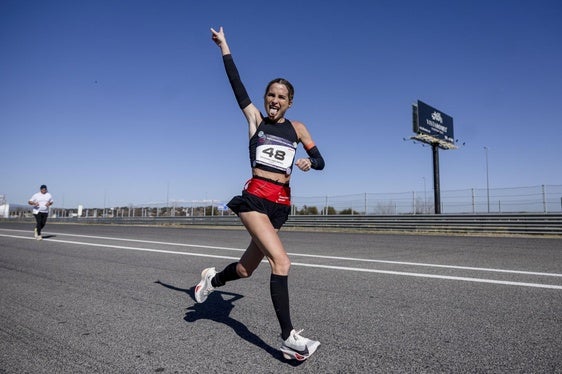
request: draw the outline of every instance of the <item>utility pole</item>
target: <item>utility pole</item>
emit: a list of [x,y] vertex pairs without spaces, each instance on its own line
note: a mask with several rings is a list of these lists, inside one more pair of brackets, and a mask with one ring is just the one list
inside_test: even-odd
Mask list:
[[489,182],[489,177],[488,158],[488,147],[486,146],[484,146],[485,151],[486,169],[486,174],[487,202],[487,210],[489,214],[490,212],[490,201]]

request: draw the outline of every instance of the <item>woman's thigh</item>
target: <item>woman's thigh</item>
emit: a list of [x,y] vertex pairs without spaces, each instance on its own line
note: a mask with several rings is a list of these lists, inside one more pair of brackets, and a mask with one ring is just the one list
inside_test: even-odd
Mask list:
[[251,252],[252,258],[256,258],[255,250],[259,249],[262,255],[266,256],[275,274],[287,275],[283,273],[288,273],[290,262],[283,245],[278,235],[278,230],[273,227],[269,219],[265,214],[257,212],[246,212],[239,215],[241,220],[252,237],[255,246],[250,245]]

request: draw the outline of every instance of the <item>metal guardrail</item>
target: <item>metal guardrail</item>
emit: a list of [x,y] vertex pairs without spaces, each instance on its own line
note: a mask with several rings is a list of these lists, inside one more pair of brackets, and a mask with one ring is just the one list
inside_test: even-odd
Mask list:
[[[417,233],[448,233],[546,235],[562,236],[562,214],[485,214],[471,215],[465,214],[417,215],[291,215],[284,227],[289,228],[314,229],[340,229],[376,232]],[[72,223],[113,224],[189,225],[200,226],[241,226],[239,219],[235,215],[223,216],[165,217],[126,217],[104,218],[50,218],[49,222]],[[34,218],[18,219],[30,222]],[[13,221],[13,219],[5,219],[2,221]]]
[[373,231],[400,232],[465,233],[508,234],[547,235],[562,235],[562,214],[526,214],[522,215],[512,214],[482,215],[445,215],[419,215],[397,216],[318,216],[313,219],[307,218],[307,216],[292,216],[287,224],[296,227],[322,227],[356,229],[365,229]]

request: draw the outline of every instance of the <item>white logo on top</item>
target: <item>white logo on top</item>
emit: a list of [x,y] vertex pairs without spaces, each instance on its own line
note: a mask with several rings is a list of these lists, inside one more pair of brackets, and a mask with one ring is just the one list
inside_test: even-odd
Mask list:
[[441,124],[443,123],[443,119],[442,118],[441,113],[437,112],[433,112],[431,116],[433,120],[440,122]]

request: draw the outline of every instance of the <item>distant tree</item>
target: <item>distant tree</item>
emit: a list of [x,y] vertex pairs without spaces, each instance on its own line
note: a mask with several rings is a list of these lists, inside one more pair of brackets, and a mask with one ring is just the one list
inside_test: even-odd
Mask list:
[[345,215],[357,215],[360,213],[356,211],[351,209],[352,208],[348,208],[341,211],[340,210],[340,214]]
[[220,215],[218,208],[219,207],[209,205],[204,207],[204,212],[203,210],[205,216],[215,216]]
[[423,199],[422,199],[418,197],[415,201],[415,213],[418,214],[422,214],[427,213],[427,206]]
[[304,205],[302,209],[297,211],[297,214],[300,215],[318,215],[318,211],[317,207],[307,207],[309,206]]
[[396,212],[396,207],[394,203],[393,202],[389,202],[383,203],[384,202],[381,202],[377,203],[375,211],[379,214],[395,214]]

